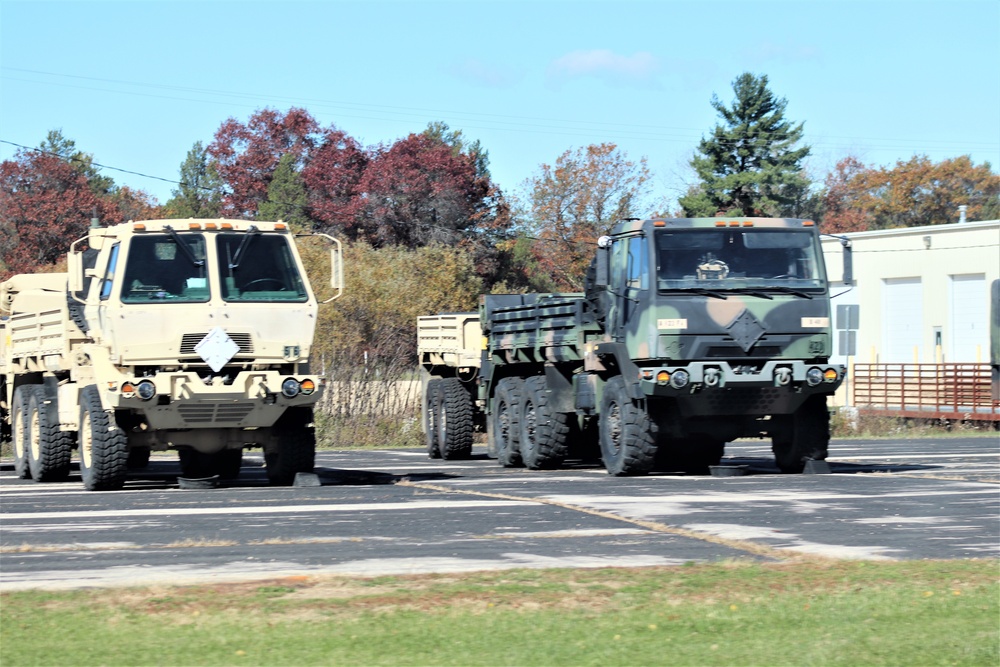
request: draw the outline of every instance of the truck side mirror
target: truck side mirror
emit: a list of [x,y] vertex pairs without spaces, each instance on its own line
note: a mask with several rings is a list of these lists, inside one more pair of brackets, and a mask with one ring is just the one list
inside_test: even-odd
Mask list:
[[67,256],[68,289],[71,294],[80,293],[83,289],[84,279],[82,261],[82,253],[70,251]]
[[331,279],[330,283],[331,287],[339,291],[343,291],[343,273],[342,250],[339,243],[331,248],[330,254],[331,258]]
[[598,247],[596,255],[596,267],[595,286],[599,288],[606,288],[609,284],[609,276],[610,272],[609,268],[610,256],[610,238],[606,236],[602,236],[598,241]]
[[840,239],[843,250],[843,283],[846,285],[853,285],[853,249],[851,240],[846,238],[842,238]]

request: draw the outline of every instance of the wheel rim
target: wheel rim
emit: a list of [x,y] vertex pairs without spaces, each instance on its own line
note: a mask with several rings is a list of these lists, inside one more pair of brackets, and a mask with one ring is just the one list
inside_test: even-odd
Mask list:
[[612,454],[617,455],[621,449],[622,429],[620,405],[615,402],[610,405],[607,416],[608,432],[608,438]]
[[525,408],[523,416],[524,422],[524,427],[522,430],[522,451],[534,452],[535,445],[536,419],[536,412],[533,404],[529,401],[525,403]]
[[93,442],[91,430],[91,421],[89,415],[85,413],[81,421],[79,435],[79,447],[82,467],[89,469],[92,463],[92,444]]
[[501,402],[497,410],[497,422],[499,427],[497,430],[497,445],[499,450],[506,451],[508,447],[509,437],[510,422],[507,403]]
[[438,429],[437,444],[440,449],[446,441],[448,417],[448,413],[445,402],[441,401],[438,419]]
[[28,445],[30,448],[31,455],[36,461],[41,458],[40,441],[40,434],[38,414],[38,410],[32,410],[29,417],[28,430]]
[[20,420],[16,405],[15,410],[12,414],[12,437],[14,445],[15,455],[18,459],[24,459],[26,451],[24,440],[25,436],[21,427]]

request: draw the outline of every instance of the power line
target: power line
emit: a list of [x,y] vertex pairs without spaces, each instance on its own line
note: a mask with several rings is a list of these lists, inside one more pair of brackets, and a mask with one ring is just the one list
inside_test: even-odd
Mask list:
[[35,147],[27,146],[3,139],[0,139],[0,143],[7,144],[18,148],[52,156],[65,160],[85,164],[89,164],[100,168],[142,177],[173,184],[182,185],[203,189],[207,191],[212,191],[211,188],[189,184],[185,182],[180,181],[134,171],[85,160],[75,156],[69,156]]
[[[589,136],[610,131],[628,139],[672,142],[698,143],[705,138],[705,130],[692,128],[541,117],[438,109],[311,98],[296,98],[266,94],[214,90],[191,87],[73,75],[19,68],[3,67],[7,71],[124,86],[140,87],[157,90],[236,98],[255,102],[263,99],[278,100],[295,105],[313,104],[322,107],[352,111],[356,114],[337,114],[337,118],[349,118],[395,122],[408,122],[412,118],[390,118],[368,115],[355,115],[359,112],[417,117],[423,114],[445,114],[451,116],[466,117],[474,123],[487,123],[492,125],[464,125],[470,129],[512,131],[537,134],[541,133],[568,136]],[[996,142],[970,141],[958,143],[950,141],[924,139],[844,137],[823,134],[823,139],[808,146],[819,149],[841,148],[843,144],[833,140],[857,142],[889,142],[888,145],[877,146],[874,150],[903,150],[919,152],[923,150],[993,150],[1000,147]],[[119,94],[203,103],[235,105],[246,108],[256,108],[260,104],[240,104],[236,102],[189,98],[75,85],[46,81],[36,81],[5,76],[9,80],[98,91]],[[766,142],[770,136],[784,137],[785,133],[761,133],[756,136]],[[723,145],[733,146],[740,142],[722,141]],[[923,149],[914,149],[911,144],[927,146]]]
[[[191,184],[181,181],[151,175],[86,160],[76,156],[68,156],[39,148],[27,146],[0,138],[0,143],[10,145],[21,149],[52,156],[67,161],[90,165],[114,171],[153,179],[165,182],[194,188],[213,193],[218,192],[211,188]],[[521,234],[517,234],[511,239],[503,240],[514,240],[518,238],[523,238],[543,242],[558,242],[581,245],[596,245],[596,241],[592,242],[575,241],[566,239],[549,239]],[[462,234],[465,230],[456,229],[430,223],[418,222],[420,228],[437,230],[445,232]],[[311,208],[309,204],[302,204],[277,200],[269,200],[267,202],[298,209],[306,213]]]

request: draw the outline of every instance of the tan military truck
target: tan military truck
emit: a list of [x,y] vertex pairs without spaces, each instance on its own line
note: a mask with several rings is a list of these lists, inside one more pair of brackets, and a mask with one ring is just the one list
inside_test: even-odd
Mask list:
[[[66,273],[16,275],[0,285],[0,406],[5,433],[13,442],[17,475],[41,481],[66,480],[77,449],[84,486],[91,491],[122,488],[128,468],[146,466],[151,451],[178,450],[183,478],[237,477],[245,448],[262,447],[269,481],[289,485],[297,473],[313,470],[315,451],[313,408],[323,391],[323,378],[314,372],[309,360],[318,309],[291,231],[286,223],[188,219],[136,221],[109,227],[96,227],[69,247]],[[341,245],[327,235],[331,248],[331,283],[335,299],[342,291]]]
[[483,413],[474,406],[478,389],[477,381],[481,362],[483,337],[478,313],[452,313],[417,317],[418,355],[421,367],[423,419],[422,424],[429,456],[433,458],[455,459],[466,458],[471,454],[473,443],[473,432],[476,426],[485,427]]

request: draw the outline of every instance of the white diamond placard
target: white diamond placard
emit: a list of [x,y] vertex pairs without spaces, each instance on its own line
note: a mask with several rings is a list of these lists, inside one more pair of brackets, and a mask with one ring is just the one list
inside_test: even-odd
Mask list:
[[194,349],[215,373],[225,366],[239,350],[239,346],[233,341],[222,327],[215,327],[196,345]]

